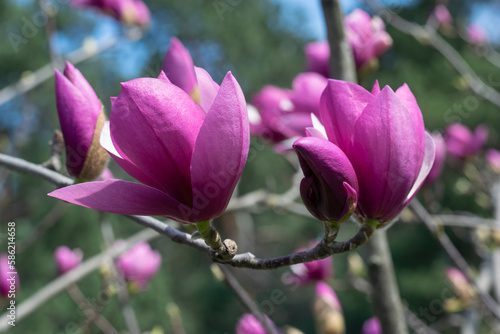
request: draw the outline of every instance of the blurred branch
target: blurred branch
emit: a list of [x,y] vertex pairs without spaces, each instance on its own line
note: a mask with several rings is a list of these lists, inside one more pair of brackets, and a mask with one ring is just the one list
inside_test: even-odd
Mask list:
[[[54,75],[53,63],[49,63],[35,71],[23,77],[17,82],[1,89],[0,92],[0,105],[4,104],[19,95],[23,94],[39,85],[49,79]],[[68,54],[65,58],[74,65],[86,60],[112,47],[118,43],[120,39],[117,37],[108,37],[98,42],[91,38],[86,39],[83,44],[82,47]]]
[[[68,293],[75,303],[82,311],[87,317],[87,321],[93,323],[100,329],[102,333],[107,334],[120,334],[109,322],[105,317],[96,310],[90,302],[83,294],[76,284],[71,284],[67,289]],[[87,314],[89,310],[92,314]],[[85,333],[85,331],[82,332]]]
[[399,290],[396,281],[393,264],[390,251],[388,244],[386,231],[381,229],[376,231],[369,242],[367,242],[363,250],[363,256],[368,267],[368,272],[372,289],[372,296],[376,314],[381,324],[383,333],[388,334],[402,334],[409,333],[405,322],[404,312],[399,293]]
[[[150,229],[146,229],[126,239],[124,243],[103,252],[89,259],[74,269],[55,279],[16,307],[16,320],[20,321],[34,311],[43,304],[61,292],[72,284],[82,279],[100,267],[110,257],[115,258],[127,251],[138,242],[147,241],[155,238],[159,235]],[[8,316],[8,311],[0,316],[4,320],[0,321],[0,332],[5,331],[11,327],[7,324]]]
[[[477,291],[483,303],[491,313],[495,317],[500,321],[500,307],[490,295],[480,290],[474,279],[472,270],[467,263],[458,250],[438,223],[421,204],[415,197],[411,202],[410,206],[416,216],[420,218],[431,232],[438,240],[440,244],[456,265],[464,274]],[[497,322],[496,331],[500,328]]]
[[217,267],[223,275],[223,279],[227,284],[231,288],[245,308],[255,316],[263,326],[268,334],[278,334],[271,324],[266,320],[266,316],[260,309],[257,305],[240,284],[236,278],[232,273],[228,267],[217,263]]
[[480,228],[491,230],[498,230],[500,231],[499,227],[494,226],[495,221],[491,219],[482,218],[474,216],[460,215],[450,214],[452,215],[444,214],[438,215],[432,215],[433,219],[439,221],[442,225],[459,227]]
[[351,48],[346,39],[344,31],[343,20],[343,15],[338,0],[322,0],[321,2],[326,25],[328,40],[330,47],[330,78],[337,79],[357,83],[357,76]]
[[[257,269],[273,269],[294,264],[313,261],[325,258],[335,254],[346,252],[356,248],[364,244],[370,238],[374,231],[373,227],[368,224],[363,224],[352,238],[343,242],[337,242],[334,240],[336,236],[336,231],[333,231],[325,225],[325,237],[313,248],[306,251],[290,254],[281,257],[260,259],[249,253],[239,254],[229,261],[223,262],[236,267],[243,267]],[[211,249],[207,246],[203,240],[195,239],[189,234],[180,231],[172,227],[167,224],[149,216],[139,216],[125,215],[125,216],[141,225],[152,229],[178,243],[185,244],[201,251],[208,255],[212,260],[217,262],[218,259]],[[40,165],[34,164],[19,158],[16,158],[0,153],[0,166],[4,166],[17,171],[24,172],[39,176],[60,187],[71,185],[74,181],[67,177],[61,175]]]
[[413,36],[416,40],[427,43],[438,51],[446,58],[465,80],[471,89],[478,95],[484,98],[497,106],[500,106],[500,93],[485,83],[481,79],[464,60],[461,55],[430,26],[424,26],[405,20],[393,11],[386,7],[376,0],[365,0],[372,9],[380,16],[395,28],[404,33]]
[[[500,302],[500,250],[498,247],[492,251],[492,259],[491,264],[493,277],[492,282],[493,280],[494,295],[497,301]],[[495,210],[495,227],[500,230],[500,180],[497,180],[492,189],[493,199]]]

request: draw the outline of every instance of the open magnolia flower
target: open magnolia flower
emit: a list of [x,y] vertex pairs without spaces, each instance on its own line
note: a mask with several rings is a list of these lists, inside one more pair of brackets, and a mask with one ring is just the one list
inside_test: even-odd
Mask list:
[[143,184],[120,180],[111,180],[73,185],[54,191],[49,195],[72,203],[102,211],[121,214],[152,215],[164,216],[186,223],[199,222],[215,218],[222,214],[228,203],[246,162],[249,146],[249,127],[245,100],[239,84],[229,71],[225,77],[211,106],[205,110],[192,100],[183,90],[172,84],[162,72],[159,78],[140,78],[122,84],[122,93],[112,101],[110,120],[103,129],[101,136],[101,144],[127,173]]
[[70,4],[75,7],[92,7],[100,9],[104,13],[128,25],[137,24],[135,25],[145,26],[149,24],[151,20],[151,15],[149,10],[145,3],[141,0],[71,0]]
[[[392,221],[403,209],[415,195],[431,169],[434,160],[435,148],[432,138],[425,130],[422,115],[415,98],[406,84],[394,92],[388,85],[381,92],[377,81],[371,93],[357,84],[336,80],[329,80],[320,102],[320,115],[324,129],[319,125],[307,131],[312,137],[298,140],[294,145],[299,157],[306,181],[309,177],[312,181],[301,187],[302,198],[308,198],[304,202],[312,214],[325,211],[325,201],[337,206],[336,212],[342,212],[334,221],[343,221],[347,218],[344,214],[352,204],[353,199],[357,199],[356,213],[362,217],[376,220],[382,223]],[[327,199],[312,195],[329,193],[335,196]],[[303,161],[308,162],[305,167]]]

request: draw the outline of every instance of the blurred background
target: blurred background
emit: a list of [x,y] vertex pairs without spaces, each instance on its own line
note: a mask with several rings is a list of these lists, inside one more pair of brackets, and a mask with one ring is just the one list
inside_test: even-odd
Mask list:
[[[266,84],[289,88],[294,77],[304,69],[303,47],[307,42],[326,38],[320,1],[223,1],[227,6],[224,12],[217,10],[215,1],[189,0],[145,0],[152,14],[152,25],[146,30],[132,29],[95,10],[70,7],[67,0],[50,1],[57,13],[52,21],[39,21],[43,1],[1,0],[0,5],[0,90],[10,86],[51,62],[61,70],[65,56],[81,47],[91,53],[96,46],[112,43],[108,49],[76,65],[93,87],[109,113],[109,97],[120,94],[120,82],[143,76],[157,77],[170,39],[176,35],[190,51],[196,65],[205,68],[219,84],[227,71],[233,71],[248,100]],[[2,225],[1,241],[5,246],[7,221],[16,221],[18,250],[16,263],[20,277],[18,304],[43,287],[57,276],[53,253],[60,244],[82,249],[85,259],[101,252],[104,246],[97,212],[61,202],[45,195],[55,187],[34,176],[15,173],[0,168],[0,221]],[[209,259],[195,250],[160,237],[150,243],[163,257],[161,268],[144,291],[131,297],[142,330],[173,334],[172,321],[166,312],[167,304],[177,304],[186,333],[233,333],[237,321],[245,311],[231,291],[212,274]],[[388,26],[387,30],[394,40],[393,46],[380,60],[380,69],[364,81],[369,88],[377,78],[381,84],[396,88],[406,82],[419,102],[427,129],[440,131],[451,121],[466,124],[470,129],[484,122],[491,132],[486,146],[500,149],[500,109],[475,95],[446,59],[431,47]],[[443,270],[452,263],[422,223],[407,223],[411,217],[394,225],[388,233],[402,299],[415,314],[434,305],[434,311],[425,321],[429,325],[448,319],[439,295],[447,285]],[[41,164],[51,156],[48,143],[59,126],[55,104],[53,77],[25,93],[14,96],[0,106],[0,151]],[[229,213],[214,222],[223,236],[237,241],[241,252],[250,251],[260,257],[281,256],[308,245],[324,231],[319,221],[277,210],[258,208],[249,213]],[[237,269],[233,271],[248,292],[278,326],[290,325],[308,333],[315,333],[312,311],[313,286],[288,286],[283,281],[290,268],[268,271]],[[442,178],[419,195],[432,213],[470,212],[486,218],[493,216],[493,207],[486,189],[478,189],[465,175],[462,167],[451,163],[446,166]],[[297,157],[280,155],[260,139],[252,139],[252,149],[258,154],[246,165],[238,191],[242,194],[261,188],[280,194],[291,187]],[[68,333],[68,323],[83,323],[86,317],[64,291],[8,331],[14,333]],[[347,277],[347,254],[333,256],[335,271],[332,283],[343,307],[347,333],[360,333],[363,321],[374,314],[369,298],[351,287]],[[500,42],[500,3],[493,1],[450,0],[448,7],[458,26],[464,29],[471,22],[479,23],[486,32],[493,48]],[[462,39],[451,35],[445,37],[484,81],[498,90],[500,85],[500,69],[484,59],[480,52]],[[423,24],[435,5],[434,1],[391,1],[386,3],[406,19]],[[462,228],[447,228],[451,237],[472,266],[477,266],[482,257],[470,243],[471,232]],[[122,217],[107,213],[117,239],[126,238],[143,228]],[[80,289],[91,302],[97,299],[102,286],[102,274],[97,271],[79,282]],[[113,296],[105,305],[103,315],[118,329],[124,329],[125,325],[117,298]],[[338,239],[345,240],[357,230],[353,223],[346,223]],[[341,5],[346,13],[364,5],[360,2],[344,0]],[[116,177],[127,177],[113,161],[109,166]],[[100,333],[97,328],[91,326],[91,333]],[[466,102],[471,108],[461,108]]]

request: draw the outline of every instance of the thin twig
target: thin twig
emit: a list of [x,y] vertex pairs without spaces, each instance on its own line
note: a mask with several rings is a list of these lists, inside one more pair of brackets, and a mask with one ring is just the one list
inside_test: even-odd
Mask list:
[[[330,239],[327,233],[324,239],[313,248],[306,251],[286,255],[281,257],[260,259],[249,253],[237,254],[233,259],[224,263],[237,267],[243,267],[255,269],[274,269],[285,266],[322,259],[330,256],[352,250],[362,245],[370,238],[374,231],[372,227],[367,224],[363,224],[352,238],[343,242],[337,242]],[[180,231],[152,217],[146,216],[139,216],[125,215],[125,216],[141,225],[152,229],[161,234],[166,236],[176,243],[185,244],[201,251],[208,255],[214,261],[218,261],[218,259],[210,248],[206,245],[204,241],[199,239],[195,239],[189,234]],[[0,164],[14,170],[28,173],[39,176],[60,187],[71,185],[73,180],[48,169],[40,165],[31,163],[19,158],[14,158],[0,153]]]
[[[0,105],[4,104],[17,96],[25,93],[41,84],[52,77],[54,74],[53,63],[49,63],[28,75],[24,76],[17,82],[1,89],[0,92]],[[73,64],[77,64],[90,58],[116,45],[121,40],[117,37],[110,37],[99,41],[98,46],[96,41],[88,39],[84,43],[82,47],[68,54],[65,58]]]
[[365,0],[375,12],[395,28],[404,33],[412,36],[416,39],[420,41],[424,40],[443,55],[461,75],[466,81],[470,88],[478,95],[484,98],[497,106],[500,106],[500,93],[485,83],[466,62],[460,54],[433,29],[429,26],[424,26],[405,20],[393,11],[386,7],[376,0]]
[[464,274],[477,291],[483,303],[496,318],[500,320],[500,307],[490,295],[481,291],[474,279],[472,270],[465,260],[444,231],[440,228],[438,224],[415,197],[410,204],[410,206],[413,211],[425,224],[431,232],[438,240],[443,248],[457,266]]
[[[82,279],[99,268],[106,260],[109,257],[115,258],[127,251],[134,245],[139,242],[146,241],[156,238],[158,234],[148,228],[126,239],[124,243],[97,255],[89,259],[74,269],[60,276],[45,286],[40,290],[24,301],[16,307],[16,321],[18,322],[30,314],[43,304],[45,303],[68,287],[70,285]],[[7,323],[8,317],[8,311],[0,316],[1,319],[0,324],[0,332],[6,331],[10,327]]]
[[224,276],[224,280],[237,296],[242,305],[258,319],[265,329],[268,334],[278,334],[275,329],[267,320],[267,318],[254,301],[244,289],[230,270],[230,269],[221,264],[217,264],[217,266],[220,270]]

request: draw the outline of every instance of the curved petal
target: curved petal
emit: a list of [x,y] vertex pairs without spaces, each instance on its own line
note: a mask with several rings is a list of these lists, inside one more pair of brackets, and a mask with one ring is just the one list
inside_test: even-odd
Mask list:
[[412,119],[405,107],[400,100],[387,85],[366,107],[356,123],[351,147],[348,156],[356,172],[359,183],[359,195],[358,210],[363,216],[376,219],[387,218],[387,214],[399,207],[405,201],[406,197],[416,180],[422,165],[419,154],[420,149]]
[[229,71],[223,81],[213,104],[200,130],[193,153],[191,165],[191,177],[193,193],[193,212],[197,220],[203,220],[217,217],[224,211],[229,201],[235,186],[243,170],[248,154],[250,139],[248,117],[245,100],[239,84]]
[[328,80],[328,84],[321,97],[320,104],[320,114],[322,123],[325,127],[329,140],[338,146],[347,154],[353,133],[354,125],[366,106],[374,97],[372,94],[360,86],[352,83],[336,80]]
[[123,152],[120,153],[114,145],[111,137],[110,130],[110,126],[109,121],[106,121],[101,132],[100,141],[101,146],[102,146],[125,172],[139,181],[147,185],[154,187],[158,189],[162,189],[162,185],[138,168],[129,158],[125,156]]
[[407,84],[405,83],[400,87],[396,90],[395,95],[399,98],[410,114],[414,124],[416,130],[417,140],[418,140],[420,149],[419,154],[421,155],[420,162],[422,162],[424,158],[425,152],[425,145],[426,141],[425,134],[425,128],[422,113],[414,96]]
[[189,209],[165,193],[155,188],[137,183],[120,180],[108,180],[104,181],[88,182],[65,187],[54,191],[48,194],[48,195],[71,203],[101,211],[120,214],[139,215],[151,215],[164,216],[178,220],[182,218]]
[[200,95],[200,104],[205,113],[209,111],[211,106],[212,105],[217,94],[219,89],[219,84],[215,83],[208,72],[202,68],[195,67],[195,71]]
[[124,155],[144,173],[148,175],[162,185],[162,190],[185,204],[190,205],[191,198],[190,173],[190,167],[191,157],[197,135],[203,121],[203,116],[198,105],[184,92],[177,87],[162,80],[147,78],[140,78],[122,84],[122,91],[112,107],[110,118],[111,136],[115,147],[123,158]]
[[300,74],[295,77],[292,83],[293,92],[290,99],[296,110],[305,113],[310,114],[312,113],[319,117],[319,106],[321,95],[327,84],[327,79],[319,74],[310,72]]
[[296,141],[293,146],[295,148],[301,168],[304,174],[304,178],[301,182],[301,196],[304,203],[313,216],[322,221],[341,221],[350,210],[351,202],[355,205],[357,201],[358,182],[353,168],[347,157],[341,149],[329,141],[315,137],[305,137]]
[[195,88],[197,84],[193,61],[189,52],[177,38],[171,37],[169,48],[165,56],[162,69],[173,84],[185,91],[187,94],[191,94]]

